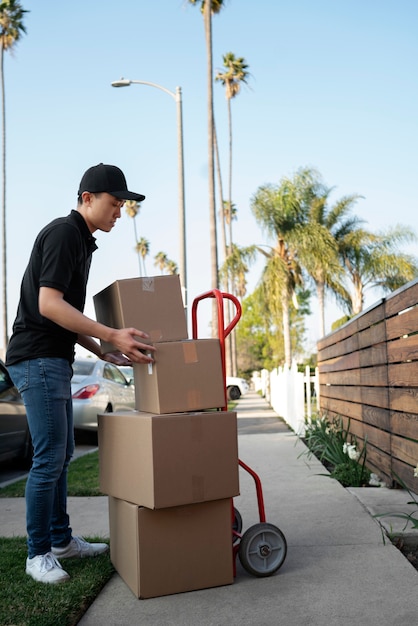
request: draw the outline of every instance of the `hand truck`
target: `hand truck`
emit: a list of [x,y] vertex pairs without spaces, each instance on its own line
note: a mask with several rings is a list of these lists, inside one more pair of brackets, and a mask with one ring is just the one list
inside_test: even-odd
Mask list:
[[[266,521],[263,493],[260,478],[251,468],[239,459],[239,466],[253,478],[255,485],[260,522],[252,526],[242,533],[242,517],[231,500],[233,558],[234,562],[234,575],[236,575],[236,559],[237,553],[241,564],[248,573],[258,577],[266,577],[272,575],[282,566],[287,554],[287,545],[285,537],[281,530],[274,525]],[[225,391],[225,404],[222,410],[228,411],[226,383],[226,365],[225,340],[241,318],[241,305],[237,298],[231,294],[223,292],[217,289],[213,289],[196,297],[192,305],[192,334],[194,339],[198,339],[197,310],[199,302],[207,298],[216,298],[217,312],[218,334],[220,342],[221,358]],[[235,307],[235,316],[225,329],[224,312],[224,299],[230,300]]]

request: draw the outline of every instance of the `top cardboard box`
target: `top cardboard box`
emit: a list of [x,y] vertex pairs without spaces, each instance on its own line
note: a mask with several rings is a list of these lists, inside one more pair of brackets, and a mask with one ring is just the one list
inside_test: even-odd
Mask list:
[[[187,339],[187,321],[181,291],[179,275],[163,276],[117,280],[93,297],[97,321],[113,328],[118,328],[134,327],[149,334],[149,340],[141,339],[141,342],[152,344],[165,341],[175,341]],[[107,352],[115,350],[114,346],[107,342],[101,341],[102,351]]]

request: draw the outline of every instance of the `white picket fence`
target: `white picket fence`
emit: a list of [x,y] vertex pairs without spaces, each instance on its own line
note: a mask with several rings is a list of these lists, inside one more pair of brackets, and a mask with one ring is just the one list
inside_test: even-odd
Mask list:
[[303,436],[305,431],[305,417],[311,418],[313,408],[319,411],[319,380],[317,368],[313,377],[310,372],[310,367],[306,367],[305,372],[298,372],[296,362],[289,369],[285,366],[277,368],[270,372],[266,370],[253,373],[252,381],[255,391],[260,391],[277,414],[284,419],[297,435]]

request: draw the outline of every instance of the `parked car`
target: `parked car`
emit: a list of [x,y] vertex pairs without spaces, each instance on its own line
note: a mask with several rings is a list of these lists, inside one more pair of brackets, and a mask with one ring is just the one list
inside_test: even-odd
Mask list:
[[16,459],[25,467],[30,466],[33,453],[31,439],[28,426],[24,404],[19,393],[13,383],[11,379],[4,363],[0,360],[0,462]]
[[238,377],[226,377],[227,399],[233,401],[238,400],[241,396],[246,394],[249,390],[249,386],[245,379]]
[[74,428],[84,430],[97,430],[97,414],[125,410],[135,410],[135,392],[133,383],[128,380],[116,365],[100,360],[89,358],[76,358],[73,364],[72,390],[74,421]]
[[128,382],[132,385],[134,385],[134,378],[133,367],[131,366],[118,366],[120,370],[121,370]]

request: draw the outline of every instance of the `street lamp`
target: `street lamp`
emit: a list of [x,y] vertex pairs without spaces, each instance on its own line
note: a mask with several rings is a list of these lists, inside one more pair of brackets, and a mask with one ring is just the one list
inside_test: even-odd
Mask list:
[[178,188],[179,221],[180,253],[179,270],[181,286],[183,291],[184,306],[187,312],[187,291],[186,246],[185,210],[184,171],[183,133],[182,99],[181,92],[181,87],[177,86],[175,93],[158,84],[139,80],[121,79],[110,84],[114,87],[124,87],[136,84],[147,85],[158,89],[168,94],[176,101],[177,111],[178,160]]

